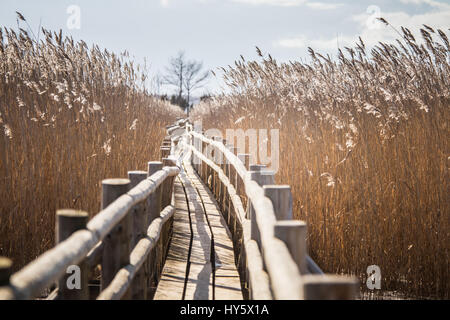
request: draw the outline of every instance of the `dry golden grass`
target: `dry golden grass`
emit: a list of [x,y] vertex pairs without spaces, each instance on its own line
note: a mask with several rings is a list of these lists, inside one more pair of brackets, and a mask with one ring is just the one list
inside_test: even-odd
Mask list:
[[124,54],[118,56],[95,47],[89,50],[84,42],[74,43],[72,39],[44,30],[45,38],[39,45],[23,31],[17,34],[12,30],[0,29],[0,248],[0,255],[7,256],[14,260],[16,270],[54,245],[54,222],[55,210],[59,208],[71,208],[82,209],[94,214],[100,210],[100,180],[112,177],[125,177],[128,170],[145,169],[147,161],[158,159],[160,145],[165,133],[164,127],[180,115],[180,109],[162,102],[150,96],[141,85],[147,76]]
[[449,42],[445,33],[425,26],[421,31],[423,40],[415,40],[409,30],[403,29],[403,37],[394,45],[381,43],[368,54],[362,41],[354,48],[346,48],[347,54],[339,53],[338,62],[310,50],[312,61],[309,65],[298,62],[278,63],[271,57],[262,57],[262,62],[240,60],[235,66],[222,70],[231,92],[218,97],[198,107],[193,116],[203,118],[204,127],[224,128],[280,128],[280,170],[277,175],[277,182],[292,185],[295,217],[309,222],[309,253],[326,272],[355,274],[361,277],[363,290],[365,290],[366,268],[374,264],[380,266],[382,274],[382,292],[396,291],[415,297],[449,298],[449,214],[450,120],[450,87]]

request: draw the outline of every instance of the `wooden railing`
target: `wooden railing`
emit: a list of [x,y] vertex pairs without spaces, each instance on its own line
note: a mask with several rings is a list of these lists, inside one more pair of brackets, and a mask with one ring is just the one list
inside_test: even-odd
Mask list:
[[[0,257],[0,299],[31,299],[41,297],[44,291],[57,286],[46,299],[151,299],[159,280],[167,253],[175,208],[173,194],[174,179],[180,172],[180,159],[190,155],[194,168],[213,193],[231,232],[244,295],[248,299],[351,299],[356,297],[360,286],[356,277],[325,275],[308,255],[306,246],[307,228],[306,223],[293,220],[291,187],[275,185],[274,174],[266,170],[264,166],[250,163],[250,154],[240,154],[236,148],[217,137],[213,138],[194,131],[188,120],[178,120],[175,125],[166,128],[170,136],[166,137],[160,150],[162,162],[149,162],[147,171],[130,171],[127,179],[112,179],[102,181],[102,210],[88,223],[88,213],[71,210],[57,211],[56,246],[39,257],[21,270],[11,276],[11,261]],[[78,269],[80,276],[79,291],[67,286]]]
[[188,124],[187,129],[190,141],[183,146],[191,150],[193,166],[202,179],[207,184],[214,194],[227,222],[233,237],[236,259],[240,274],[242,285],[249,299],[352,299],[358,296],[359,282],[356,277],[332,275],[325,275],[317,265],[307,254],[306,240],[307,236],[307,226],[305,222],[293,220],[291,191],[289,186],[274,185],[274,173],[265,170],[265,166],[250,163],[250,154],[240,154],[238,149],[217,137],[206,137],[203,133],[194,131],[192,125]]
[[[55,289],[48,295],[46,299],[144,299],[151,298],[161,274],[167,252],[174,212],[173,193],[174,178],[179,174],[180,169],[175,165],[176,161],[172,152],[172,142],[170,137],[166,137],[161,147],[162,162],[148,162],[148,171],[132,171],[128,173],[128,179],[111,179],[102,181],[102,192],[101,211],[88,222],[89,213],[72,210],[59,210],[56,214],[56,233],[57,245],[11,276],[11,260],[0,257],[0,300],[11,299],[28,299],[41,298],[45,291],[49,292],[57,284]],[[176,125],[184,125],[186,121],[181,119]],[[79,278],[76,282],[72,277],[78,274]]]

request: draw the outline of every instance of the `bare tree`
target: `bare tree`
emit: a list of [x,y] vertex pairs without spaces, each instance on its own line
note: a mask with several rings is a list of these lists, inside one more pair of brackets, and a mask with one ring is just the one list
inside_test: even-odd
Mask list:
[[166,74],[163,79],[165,83],[177,87],[178,94],[178,98],[182,99],[181,98],[183,95],[183,91],[184,87],[183,85],[184,81],[184,77],[186,72],[187,63],[185,57],[185,53],[181,50],[176,57],[172,57],[169,61],[169,65],[166,69]]
[[205,82],[208,78],[210,74],[209,71],[201,72],[203,68],[203,63],[201,62],[192,61],[187,64],[184,78],[183,83],[184,87],[187,92],[187,100],[188,106],[187,115],[189,116],[190,109],[191,105],[190,103],[191,93],[195,90],[203,86]]
[[[187,61],[184,51],[180,51],[177,55],[169,60],[169,65],[166,69],[166,74],[164,78],[164,83],[177,87],[178,97],[178,101],[181,102],[186,101],[187,114],[189,114],[191,102],[190,101],[192,92],[203,85],[209,76],[209,71],[202,72],[203,66],[203,62],[191,61]],[[183,100],[183,95],[186,90],[188,96]]]
[[164,80],[160,73],[158,73],[154,76],[153,77],[151,83],[151,90],[154,95],[159,96],[161,95],[161,88],[164,83]]

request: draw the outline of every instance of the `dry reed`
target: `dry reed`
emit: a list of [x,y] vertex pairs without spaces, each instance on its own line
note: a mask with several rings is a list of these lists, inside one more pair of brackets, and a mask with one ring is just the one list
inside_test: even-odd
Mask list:
[[309,223],[309,253],[326,272],[355,274],[361,277],[362,290],[366,291],[367,267],[374,264],[380,266],[382,274],[382,294],[393,291],[415,297],[449,298],[449,227],[450,107],[450,85],[449,40],[443,31],[425,26],[420,30],[423,38],[417,41],[408,29],[402,28],[402,37],[394,44],[380,43],[369,52],[362,40],[353,48],[345,48],[345,53],[339,50],[338,59],[334,60],[310,49],[312,62],[307,64],[297,62],[279,63],[270,56],[266,57],[260,54],[262,61],[246,61],[242,59],[222,72],[230,91],[207,102],[197,108],[192,117],[203,119],[204,126],[219,128],[280,128],[280,169],[276,181],[292,185],[295,216]]
[[54,217],[56,208],[69,208],[82,209],[94,214],[99,211],[100,181],[105,178],[126,176],[128,170],[145,169],[147,161],[159,159],[159,147],[164,135],[164,127],[181,114],[180,109],[152,97],[143,87],[147,74],[130,59],[127,53],[117,55],[95,46],[91,49],[82,41],[75,43],[71,38],[43,29],[44,38],[39,43],[22,29],[18,32],[11,29],[0,28],[0,241],[0,254],[12,258],[16,270],[54,245]]

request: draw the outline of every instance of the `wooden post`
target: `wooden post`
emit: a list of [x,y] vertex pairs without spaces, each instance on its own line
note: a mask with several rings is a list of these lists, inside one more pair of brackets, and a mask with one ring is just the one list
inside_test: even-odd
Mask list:
[[[195,146],[196,150],[200,152],[201,153],[203,152],[202,148],[203,144],[200,138],[195,138]],[[200,175],[201,167],[201,159],[196,156],[195,159],[196,163],[195,164],[195,168],[198,174]]]
[[[233,232],[231,226],[231,219],[232,219],[230,211],[230,199],[228,187],[227,188],[224,184],[223,189],[223,195],[222,199],[223,207],[222,211],[225,219],[229,228],[231,232]],[[228,178],[230,185],[231,183],[231,177],[230,168],[231,166],[228,160],[228,158],[224,157],[224,161],[223,168],[225,176]],[[226,148],[232,152],[233,145],[228,144],[227,143]]]
[[253,164],[251,165],[250,165],[249,169],[250,171],[261,172],[265,167],[266,169],[266,165]]
[[[133,207],[133,213],[132,217],[133,223],[133,229],[131,248],[134,248],[139,241],[146,236],[148,225],[147,204],[147,200]],[[145,300],[147,297],[147,274],[146,270],[147,266],[147,261],[139,270],[135,276],[132,283],[131,288],[132,300]],[[131,181],[130,188],[131,189],[135,188],[138,184],[148,178],[147,177],[148,173],[144,171],[132,171],[128,172],[129,181]]]
[[[192,162],[192,167],[193,167],[196,172],[197,170],[196,166],[197,162],[197,158],[195,154],[196,153],[192,153],[191,164]],[[197,139],[196,137],[192,137],[192,146],[193,146],[196,151],[197,149]]]
[[[234,166],[230,164],[230,180],[236,191],[237,193],[237,181],[236,172]],[[234,147],[229,150],[236,156],[237,156],[238,152],[238,148]]]
[[170,154],[171,150],[171,148],[167,147],[161,147],[160,149],[161,155],[161,159],[167,158]]
[[263,187],[264,191],[264,195],[272,201],[273,206],[274,210],[277,220],[293,220],[292,198],[291,189],[289,185],[265,185]]
[[326,275],[302,275],[303,291],[303,296],[305,300],[349,300],[356,299],[359,295],[359,281],[356,277],[348,276]]
[[[268,183],[273,183],[274,179],[273,173],[268,171],[261,171],[267,166],[263,165],[252,165],[249,169],[253,168],[259,171],[249,171],[250,179],[255,181],[262,187]],[[249,202],[247,208],[247,219],[251,219],[251,239],[256,241],[261,246],[260,240],[260,236],[258,227],[256,219],[256,214],[252,206],[252,202]]]
[[[163,186],[162,205],[161,210],[164,210],[166,206],[170,205],[172,196],[173,183],[174,177],[168,177],[164,183],[163,184],[164,188]],[[175,166],[174,160],[166,158],[163,158],[162,161],[163,161],[163,165],[164,167],[168,167]]]
[[[215,197],[216,197],[216,188],[215,184],[216,182],[215,171],[210,167],[208,167],[208,181],[210,176],[211,178],[211,180],[209,184],[210,186],[210,188]],[[215,164],[217,164],[216,157],[217,159],[217,151],[216,147],[211,144],[209,145],[210,149],[211,161]],[[216,141],[217,136],[216,138],[214,135],[211,139],[214,141]]]
[[0,287],[7,286],[9,285],[10,281],[10,277],[12,273],[12,264],[13,266],[12,260],[9,259],[5,257],[0,257]]
[[275,183],[275,174],[273,171],[263,170],[260,173],[260,180],[259,184],[262,186],[267,185],[274,185]]
[[[104,245],[102,257],[102,270],[101,287],[103,291],[111,282],[118,271],[123,267],[129,264],[131,230],[132,227],[131,214],[127,214],[123,219],[103,240]],[[102,209],[104,209],[120,197],[128,192],[131,184],[130,180],[126,179],[108,179],[102,181]],[[129,298],[128,292],[124,297],[124,299]]]
[[255,178],[252,180],[255,180],[260,186],[269,185],[273,185],[275,182],[275,175],[273,171],[271,171],[265,170],[266,166],[267,165],[264,165],[254,164],[249,166],[249,171],[257,172],[254,175]]
[[[248,204],[246,198],[242,196],[241,191],[244,190],[243,181],[237,176],[237,190],[239,190],[239,196],[241,196],[242,201],[244,208],[246,208]],[[250,162],[250,154],[238,154],[238,157],[244,165],[247,171],[249,170]]]
[[[58,299],[65,300],[89,300],[89,294],[88,280],[89,272],[87,262],[82,260],[77,266],[69,267],[66,272],[58,282]],[[69,238],[74,232],[85,229],[88,222],[89,216],[87,212],[72,210],[58,210],[56,214],[56,244],[60,243]]]
[[12,273],[12,264],[13,266],[12,260],[9,259],[5,257],[0,257],[0,300],[12,300],[17,299],[14,292],[13,288],[11,288],[10,283],[10,277]]
[[242,162],[247,170],[251,169],[250,168],[250,159],[251,155],[249,154],[239,154],[237,155],[238,157]]
[[[160,216],[162,200],[162,190],[161,186],[157,188],[157,189],[149,198],[149,204],[148,208],[149,214],[149,224],[156,218]],[[154,174],[163,169],[163,163],[161,162],[149,162],[148,165],[148,176],[149,178]]]
[[[240,259],[238,263],[239,269],[243,271],[241,275],[241,280],[245,289],[248,290],[248,285],[247,266],[248,264],[246,256],[244,240],[243,233],[244,233],[243,226],[238,224],[236,218],[236,228],[235,226],[236,234],[236,238],[239,243],[239,259]],[[239,175],[236,170],[236,190],[237,194],[241,199],[244,209],[248,205],[243,181]],[[250,154],[237,154],[238,159],[243,163],[248,172],[250,165]]]
[[[152,249],[149,255],[148,264],[148,270],[149,278],[147,284],[148,292],[152,292],[155,288],[158,280],[159,280],[159,273],[162,269],[160,264],[162,252],[162,245],[161,241],[158,241],[157,245]],[[162,198],[162,184],[156,190],[148,199],[149,223],[150,224],[157,218],[159,217],[161,212]],[[150,177],[154,174],[163,169],[163,162],[148,162],[148,176]]]
[[[133,214],[132,218],[133,222],[133,229],[132,227],[133,233],[132,244],[133,248],[141,238],[145,237],[147,229],[148,223],[148,218],[146,212],[147,209],[145,201],[135,207],[133,210]],[[130,181],[130,189],[135,188],[138,184],[147,179],[148,173],[144,171],[128,171],[128,177]]]
[[[200,171],[201,169],[201,173],[200,175],[204,183],[207,184],[206,170],[206,166],[207,166],[205,162],[203,161],[202,160]],[[202,146],[202,153],[205,157],[207,154],[207,146],[206,142],[203,141],[201,142]]]
[[307,231],[307,227],[306,223],[302,221],[290,220],[284,221],[277,221],[274,227],[274,233],[275,237],[283,241],[286,245],[292,257],[296,263],[298,267],[301,274],[307,274],[307,266],[306,262],[307,248],[306,243]]
[[[200,178],[202,178],[201,173],[202,161],[199,157],[195,158],[197,159],[196,171]],[[200,153],[204,153],[203,152],[202,148],[203,144],[200,138],[198,138],[197,141],[196,150],[200,152]]]
[[[213,170],[214,180],[214,184],[215,182],[214,188],[215,192],[215,196],[218,201],[219,207],[223,210],[221,198],[223,190],[222,189],[222,184],[217,173]],[[223,155],[219,148],[215,147],[215,158],[214,163],[222,169],[223,169]],[[223,139],[220,137],[215,137],[215,141],[219,143],[223,144]]]
[[[173,216],[165,225],[162,232],[160,239],[162,243],[162,248],[163,248],[160,262],[161,266],[161,270],[164,264],[165,258],[169,248],[168,245],[170,237],[170,231],[172,227],[173,221]],[[161,209],[163,210],[171,204],[173,190],[174,182],[174,177],[168,177],[163,184],[163,191],[162,200],[163,204]],[[163,159],[163,166],[173,166],[176,164],[170,159]]]

